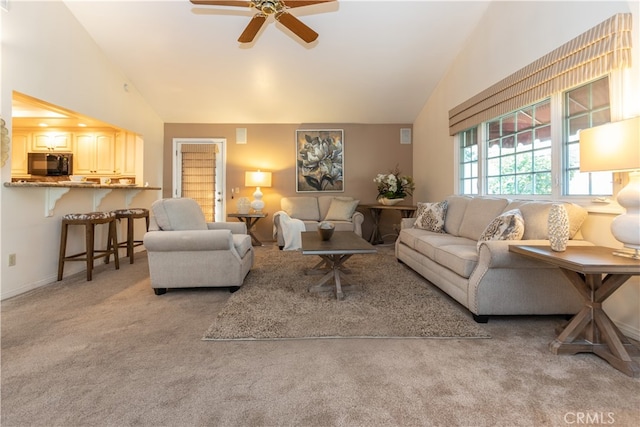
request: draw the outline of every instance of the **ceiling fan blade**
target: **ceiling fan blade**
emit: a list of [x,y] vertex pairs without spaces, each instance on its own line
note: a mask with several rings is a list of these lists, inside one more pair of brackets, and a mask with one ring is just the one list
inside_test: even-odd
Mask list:
[[222,0],[218,1],[214,0],[190,0],[192,4],[199,5],[227,6],[246,7],[251,7],[251,2],[244,0]]
[[336,1],[337,0],[311,0],[307,1],[301,0],[284,0],[283,3],[285,3],[286,7],[291,8],[293,8],[318,4]]
[[277,15],[276,14],[276,19],[280,22],[287,28],[303,40],[308,43],[310,43],[316,40],[319,34],[317,33],[299,20],[299,19],[285,11]]
[[252,42],[255,37],[262,27],[266,20],[266,16],[259,13],[254,15],[252,19],[247,26],[241,35],[237,40],[241,43],[248,43]]

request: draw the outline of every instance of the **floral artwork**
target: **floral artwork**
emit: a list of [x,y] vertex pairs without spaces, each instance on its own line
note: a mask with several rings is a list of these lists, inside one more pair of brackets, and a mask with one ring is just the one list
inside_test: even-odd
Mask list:
[[296,192],[344,192],[343,168],[344,164],[343,149],[343,130],[296,130],[296,149],[297,161],[296,174],[297,183]]
[[374,182],[377,184],[378,192],[377,198],[396,199],[402,199],[407,196],[411,196],[413,191],[415,188],[414,182],[411,176],[402,176],[402,175],[397,165],[395,169],[387,174],[379,174],[374,178]]

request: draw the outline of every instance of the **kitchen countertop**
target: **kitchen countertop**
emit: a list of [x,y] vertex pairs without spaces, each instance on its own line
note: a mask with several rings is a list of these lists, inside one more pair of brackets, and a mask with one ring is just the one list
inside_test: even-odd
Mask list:
[[85,182],[63,182],[60,181],[56,182],[4,182],[4,187],[35,188],[79,188],[102,189],[125,189],[148,190],[161,190],[161,187],[149,186],[141,186],[133,184],[103,184],[92,182],[89,183]]
[[45,217],[50,217],[54,215],[54,211],[57,201],[73,189],[90,189],[94,191],[85,193],[91,197],[93,204],[93,211],[98,211],[101,202],[103,198],[114,190],[122,191],[122,193],[125,197],[125,207],[129,207],[134,197],[143,190],[161,190],[161,187],[149,186],[141,186],[134,184],[103,184],[92,182],[50,181],[51,182],[5,182],[4,186],[10,188],[18,189],[29,188],[40,188],[44,190],[43,201],[44,199],[44,213]]

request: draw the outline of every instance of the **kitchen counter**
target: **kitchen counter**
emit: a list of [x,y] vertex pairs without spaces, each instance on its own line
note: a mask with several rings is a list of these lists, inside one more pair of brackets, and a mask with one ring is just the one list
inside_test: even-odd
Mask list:
[[54,181],[49,182],[5,182],[4,187],[16,187],[27,188],[31,187],[46,188],[85,188],[94,189],[98,188],[107,189],[127,189],[150,190],[161,190],[161,187],[141,186],[134,184],[103,184],[92,182],[88,182]]
[[129,207],[133,198],[141,191],[146,190],[161,190],[161,187],[149,186],[141,186],[133,184],[103,184],[92,182],[72,182],[68,181],[64,182],[59,181],[57,182],[5,182],[4,186],[8,188],[20,189],[29,188],[39,188],[45,190],[45,217],[53,216],[56,203],[59,199],[70,191],[78,189],[84,191],[92,190],[91,194],[93,198],[93,210],[98,212],[98,208],[103,198],[112,191],[116,190],[125,192],[125,207]]

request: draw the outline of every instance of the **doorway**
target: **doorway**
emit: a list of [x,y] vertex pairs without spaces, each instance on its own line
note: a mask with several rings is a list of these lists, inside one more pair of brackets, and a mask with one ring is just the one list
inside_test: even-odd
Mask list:
[[208,222],[223,222],[226,216],[225,197],[226,155],[225,151],[226,139],[222,138],[173,138],[173,145],[174,160],[173,169],[173,197],[186,197],[194,199],[200,206]]

